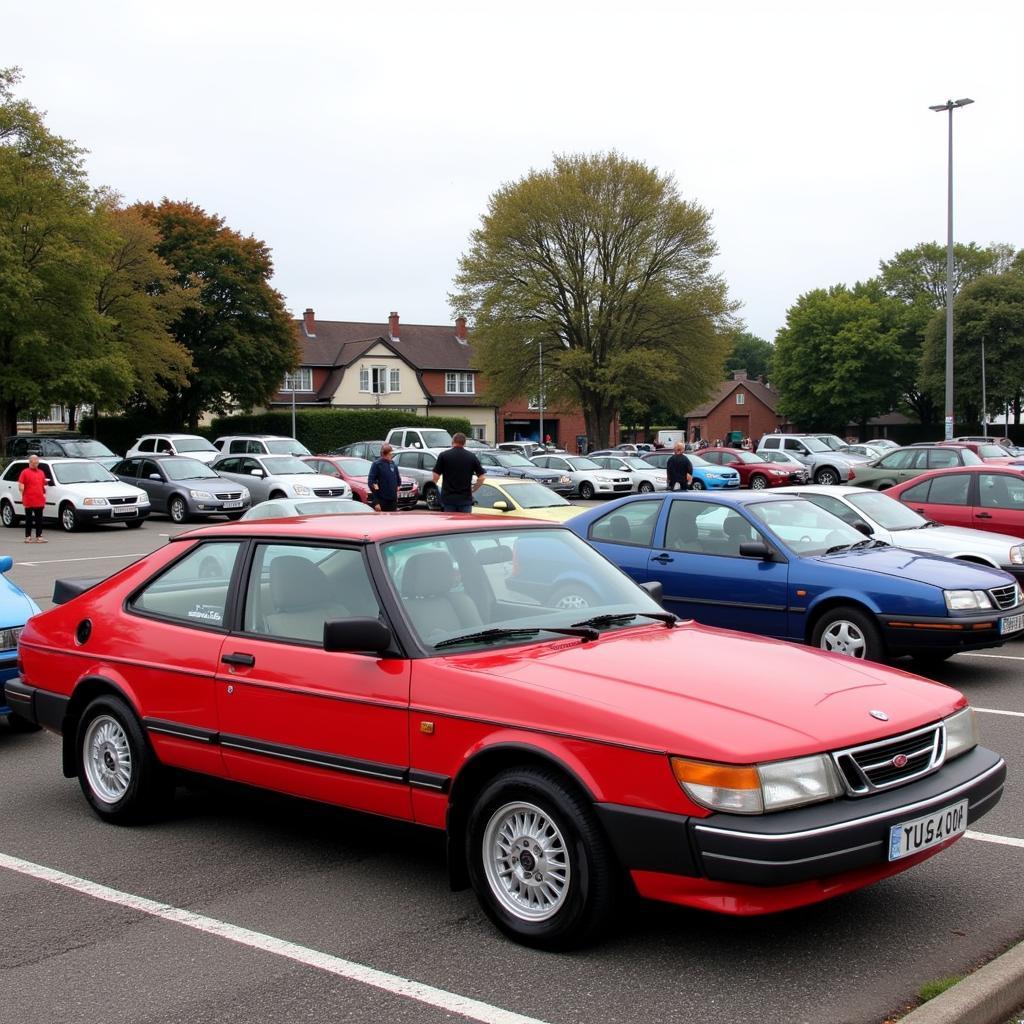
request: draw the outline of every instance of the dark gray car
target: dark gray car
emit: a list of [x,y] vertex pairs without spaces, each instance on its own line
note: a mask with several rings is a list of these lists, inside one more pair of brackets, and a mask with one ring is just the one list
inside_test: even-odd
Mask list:
[[175,523],[184,523],[190,518],[224,514],[233,519],[240,518],[251,505],[251,496],[247,487],[221,476],[207,465],[195,459],[183,456],[156,456],[134,457],[121,461],[111,470],[121,481],[142,488],[149,496],[153,512],[166,512]]

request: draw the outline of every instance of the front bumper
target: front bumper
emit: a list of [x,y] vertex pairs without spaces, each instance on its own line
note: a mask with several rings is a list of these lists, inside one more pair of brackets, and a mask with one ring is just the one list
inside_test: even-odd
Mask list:
[[[84,524],[102,522],[127,522],[144,521],[151,513],[151,504],[145,505],[115,506],[81,507],[75,507],[74,512],[76,524]],[[114,509],[123,510],[115,514]]]
[[231,501],[190,499],[189,514],[193,516],[224,515],[240,515],[251,507],[251,499],[239,499],[235,502]]
[[738,476],[734,478],[704,478],[703,482],[707,488],[712,490],[723,489],[730,489],[739,488],[740,484],[740,479]]
[[1008,633],[1000,633],[1000,619],[1024,614],[1024,605],[1010,610],[942,617],[911,616],[887,614],[876,614],[876,619],[882,632],[888,653],[892,656],[939,651],[970,651],[1000,646],[1006,641],[1024,635],[1024,628]]

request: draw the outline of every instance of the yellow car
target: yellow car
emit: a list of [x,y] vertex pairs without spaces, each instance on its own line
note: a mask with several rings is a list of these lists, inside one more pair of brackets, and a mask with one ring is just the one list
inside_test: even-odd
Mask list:
[[520,517],[562,523],[586,509],[575,506],[546,486],[536,481],[515,478],[499,479],[489,478],[474,494],[473,514]]

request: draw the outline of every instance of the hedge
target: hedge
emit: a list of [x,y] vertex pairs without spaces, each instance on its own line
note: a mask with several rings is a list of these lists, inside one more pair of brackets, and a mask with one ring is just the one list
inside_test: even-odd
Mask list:
[[[334,409],[312,410],[296,410],[296,438],[316,453],[327,452],[339,446],[364,440],[383,439],[392,428],[411,426],[447,429],[450,433],[461,432],[471,435],[470,421],[459,417],[437,416],[424,417],[398,411],[376,408],[363,410]],[[276,410],[271,412],[215,418],[209,427],[200,428],[199,433],[211,439],[230,434],[265,433],[291,437],[291,410]],[[107,417],[101,416],[94,436],[116,452],[125,453],[140,435],[166,428],[133,416]],[[90,418],[83,418],[80,429],[85,433],[93,434],[93,424]],[[189,432],[178,426],[176,432]]]

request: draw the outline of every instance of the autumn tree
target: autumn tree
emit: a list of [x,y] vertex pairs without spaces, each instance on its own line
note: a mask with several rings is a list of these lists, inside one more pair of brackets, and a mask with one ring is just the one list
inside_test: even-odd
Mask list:
[[735,320],[724,281],[711,270],[716,250],[708,210],[682,198],[674,180],[637,161],[612,154],[557,156],[551,168],[534,172],[494,192],[461,260],[451,301],[456,313],[471,318],[478,365],[488,381],[487,399],[499,404],[524,394],[524,381],[537,379],[538,345],[544,352],[546,402],[576,404],[583,410],[588,434],[599,447],[608,444],[611,427],[623,404],[647,400],[661,404],[679,418],[719,384]]

